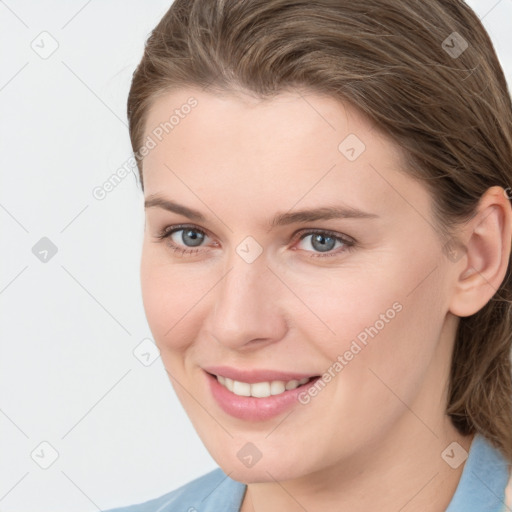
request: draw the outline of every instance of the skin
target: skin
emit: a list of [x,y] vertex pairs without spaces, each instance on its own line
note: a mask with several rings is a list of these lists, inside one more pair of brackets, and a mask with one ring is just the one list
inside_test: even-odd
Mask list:
[[[402,152],[352,106],[312,92],[286,91],[265,102],[243,93],[218,95],[203,90],[191,89],[170,92],[154,103],[147,118],[145,137],[192,95],[199,103],[144,159],[143,169],[146,200],[159,195],[201,212],[206,220],[199,222],[157,206],[147,208],[141,267],[141,283],[146,316],[174,389],[209,452],[229,477],[248,484],[241,511],[369,511],[377,504],[381,512],[444,511],[456,490],[464,464],[453,470],[440,455],[452,441],[468,451],[473,437],[460,435],[445,414],[449,368],[458,317],[473,314],[487,303],[504,278],[510,252],[512,216],[510,203],[500,187],[491,187],[482,199],[477,214],[458,231],[468,250],[456,258],[448,258],[432,217],[432,201],[425,187],[407,175]],[[211,396],[202,367],[212,365],[292,371],[320,375],[346,351],[357,335],[373,324],[397,301],[403,307],[311,402],[264,422],[241,421],[224,413]],[[379,216],[367,219],[341,218],[297,223],[270,228],[270,220],[279,213],[342,204]],[[194,254],[179,254],[157,235],[167,227],[185,223],[205,232],[207,237]],[[312,236],[300,237],[308,229],[327,230],[357,241],[350,251],[341,241],[325,256],[312,241]],[[264,251],[250,264],[240,257],[235,249],[248,235],[254,238]],[[350,134],[356,134],[367,149],[352,162],[337,147]],[[247,468],[236,454],[249,441],[263,454],[254,466]],[[190,249],[179,230],[172,239],[177,246]]]

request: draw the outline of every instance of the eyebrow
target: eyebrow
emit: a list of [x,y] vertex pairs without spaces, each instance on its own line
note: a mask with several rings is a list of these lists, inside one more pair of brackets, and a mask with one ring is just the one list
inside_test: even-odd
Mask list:
[[[270,224],[271,228],[296,223],[301,223],[323,220],[327,220],[339,218],[364,219],[379,218],[377,214],[366,212],[352,207],[340,206],[332,206],[328,207],[323,207],[276,214]],[[145,201],[145,208],[159,207],[164,209],[187,217],[198,222],[206,222],[206,217],[198,211],[177,203],[169,199],[164,198],[158,195],[151,195]]]

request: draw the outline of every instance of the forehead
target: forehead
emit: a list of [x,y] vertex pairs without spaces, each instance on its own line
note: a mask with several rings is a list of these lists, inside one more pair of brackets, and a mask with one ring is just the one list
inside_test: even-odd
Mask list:
[[[213,139],[220,135],[253,144],[276,143],[302,136],[309,136],[313,139],[323,137],[329,132],[337,138],[347,129],[362,133],[373,128],[369,120],[349,104],[327,95],[323,95],[310,91],[284,91],[271,97],[259,98],[247,93],[235,92],[212,93],[192,88],[173,91],[157,98],[149,110],[145,127],[146,135],[154,134],[158,139],[171,134],[179,136],[180,132],[185,136],[188,132],[187,126],[193,123],[194,129],[205,128],[195,134],[195,140],[209,138]],[[277,140],[270,136],[278,136]]]
[[374,210],[397,209],[398,202],[404,203],[405,196],[423,204],[423,211],[428,211],[429,203],[425,188],[400,170],[405,166],[401,149],[355,108],[332,97],[311,92],[285,92],[264,100],[243,94],[214,94],[197,89],[181,89],[157,98],[148,114],[144,137],[153,139],[155,146],[144,159],[143,168],[146,195],[169,192],[188,195],[197,206],[200,195],[237,195],[240,207],[257,202],[271,208],[278,200],[280,207],[291,208],[300,201],[302,207],[324,201],[335,204],[344,201],[354,207],[363,209],[373,202]]

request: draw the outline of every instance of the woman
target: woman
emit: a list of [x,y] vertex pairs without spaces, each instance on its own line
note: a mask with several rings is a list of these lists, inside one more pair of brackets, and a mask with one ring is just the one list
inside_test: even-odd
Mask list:
[[141,269],[141,282],[146,315],[172,385],[201,438],[220,468],[162,497],[120,511],[360,511],[505,512],[512,457],[511,307],[512,167],[512,106],[506,82],[489,37],[474,12],[460,0],[367,0],[359,2],[316,0],[176,0],[148,39],[142,61],[135,72],[128,100],[131,142],[137,158],[145,201],[146,220]]

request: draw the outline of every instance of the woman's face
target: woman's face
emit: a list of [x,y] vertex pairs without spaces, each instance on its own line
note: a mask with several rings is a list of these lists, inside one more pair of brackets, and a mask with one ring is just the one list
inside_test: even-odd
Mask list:
[[446,258],[433,224],[430,196],[423,186],[399,170],[404,165],[397,147],[353,108],[327,96],[286,92],[264,102],[247,96],[215,95],[199,89],[174,91],[158,99],[148,114],[145,137],[149,151],[144,160],[146,219],[141,269],[142,293],[148,321],[173,387],[209,452],[230,477],[248,482],[290,479],[310,475],[344,461],[356,464],[402,432],[419,439],[435,435],[443,426],[445,394],[455,323],[450,312],[449,274],[454,272],[453,258]]

